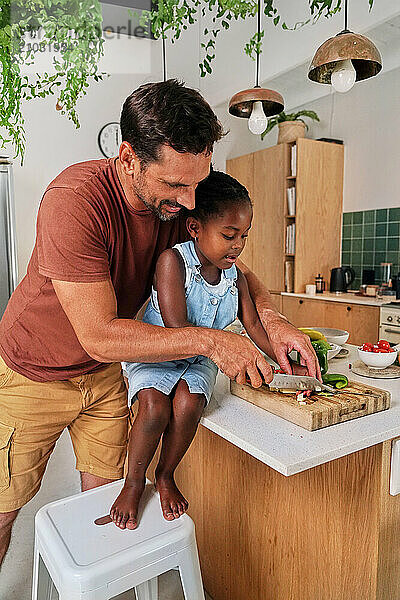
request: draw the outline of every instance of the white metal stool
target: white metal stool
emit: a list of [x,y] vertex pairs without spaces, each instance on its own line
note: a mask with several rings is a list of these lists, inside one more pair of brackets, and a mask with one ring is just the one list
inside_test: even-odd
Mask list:
[[48,504],[39,510],[35,519],[35,545],[32,600],[52,600],[52,589],[54,584],[60,600],[108,600],[123,592],[134,588],[137,600],[156,600],[158,596],[157,576],[174,568],[179,568],[185,600],[204,600],[204,596],[193,522],[186,513],[178,519],[167,521],[163,518],[159,497],[151,483],[147,483],[139,509],[139,524],[136,530],[121,530],[112,523],[101,526],[94,524],[94,520],[108,513],[123,484],[121,480],[116,482]]

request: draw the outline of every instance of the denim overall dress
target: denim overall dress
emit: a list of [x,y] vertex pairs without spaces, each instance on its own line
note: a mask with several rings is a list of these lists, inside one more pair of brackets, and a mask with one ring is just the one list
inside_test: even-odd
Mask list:
[[[200,272],[201,264],[196,253],[193,240],[173,246],[182,256],[185,266],[185,291],[188,321],[196,326],[218,329],[224,329],[236,319],[238,310],[238,290],[236,286],[237,270],[235,265],[221,272],[221,278],[218,284],[212,285],[205,281]],[[191,358],[157,363],[136,363],[124,362],[122,365],[129,382],[129,389],[128,396],[129,400],[136,400],[137,392],[145,388],[154,388],[168,396],[180,379],[186,380],[190,393],[204,394],[207,404],[210,400],[218,370],[216,365],[208,358],[203,356],[196,356]],[[157,293],[153,287],[151,298],[144,313],[143,322],[160,326],[164,326],[158,303]]]

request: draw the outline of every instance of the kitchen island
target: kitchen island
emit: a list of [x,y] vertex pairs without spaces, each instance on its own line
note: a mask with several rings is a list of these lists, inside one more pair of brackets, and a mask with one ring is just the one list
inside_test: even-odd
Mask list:
[[385,411],[312,432],[305,430],[230,394],[228,379],[220,373],[213,397],[202,418],[198,433],[177,474],[178,485],[189,501],[189,513],[194,520],[205,588],[214,600],[393,600],[400,599],[400,496],[389,496],[390,463],[392,440],[400,435],[400,380],[368,379],[349,374],[348,364],[356,359],[355,347],[347,346],[351,351],[348,358],[330,360],[330,371],[343,373],[354,379],[392,392],[392,407]]

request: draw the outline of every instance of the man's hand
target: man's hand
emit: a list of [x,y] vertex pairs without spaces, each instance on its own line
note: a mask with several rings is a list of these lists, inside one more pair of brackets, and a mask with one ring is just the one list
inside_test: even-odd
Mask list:
[[214,330],[209,330],[213,338],[214,346],[212,352],[207,355],[215,362],[219,369],[231,379],[240,384],[245,384],[247,373],[253,387],[260,387],[264,381],[269,384],[273,377],[272,368],[252,342],[246,337],[231,332]]
[[301,358],[301,364],[307,367],[308,374],[321,380],[321,373],[318,359],[312,346],[310,338],[299,330],[286,320],[270,309],[264,312],[260,311],[259,316],[264,327],[268,335],[270,343],[280,366],[286,373],[292,374],[293,372],[288,355],[292,350],[297,350]]

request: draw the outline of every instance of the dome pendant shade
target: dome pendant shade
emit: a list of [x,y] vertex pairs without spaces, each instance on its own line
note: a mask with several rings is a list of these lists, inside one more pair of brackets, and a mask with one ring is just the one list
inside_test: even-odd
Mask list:
[[346,30],[333,37],[328,39],[317,49],[309,69],[308,78],[318,83],[331,84],[331,77],[332,73],[336,68],[338,62],[350,59],[356,72],[356,81],[360,81],[374,76],[380,72],[382,68],[382,61],[381,56],[377,48],[369,39],[364,36]]
[[252,111],[254,102],[261,101],[265,115],[268,117],[282,112],[284,108],[284,102],[282,96],[276,91],[258,87],[240,91],[232,97],[229,103],[229,113],[237,117],[246,118],[250,118]]

